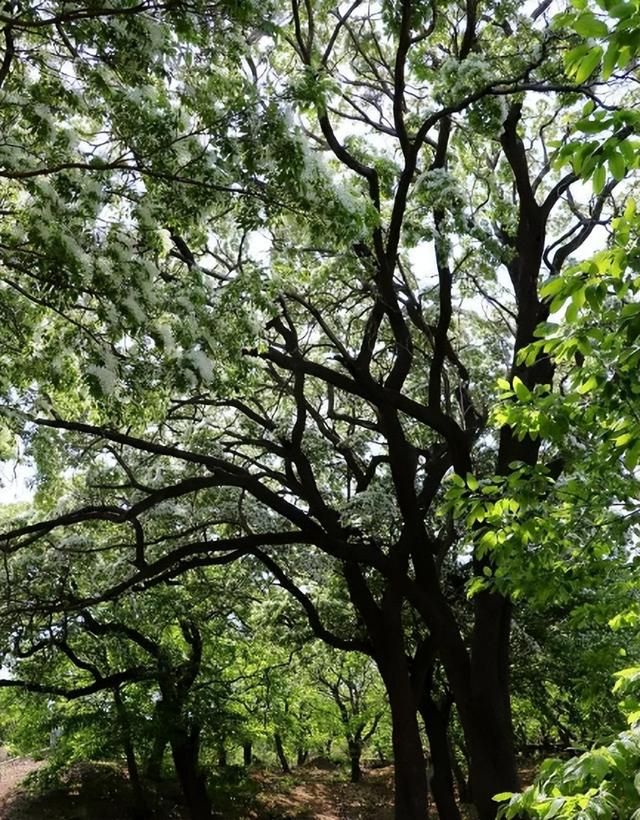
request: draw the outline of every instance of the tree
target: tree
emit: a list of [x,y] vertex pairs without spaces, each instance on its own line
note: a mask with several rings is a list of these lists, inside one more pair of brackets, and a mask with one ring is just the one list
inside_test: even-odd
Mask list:
[[[575,148],[574,130],[616,107],[601,96],[601,66],[616,94],[634,94],[623,73],[614,73],[600,43],[610,35],[605,20],[585,5],[551,26],[546,1],[528,14],[502,2],[385,2],[366,8],[356,0],[348,8],[316,2],[269,5],[177,3],[68,10],[64,3],[12,8],[4,14],[6,50],[1,76],[11,104],[3,115],[8,157],[2,267],[7,292],[5,420],[38,464],[38,512],[5,528],[8,582],[4,613],[84,611],[131,591],[144,592],[198,566],[255,558],[301,605],[318,637],[337,648],[371,655],[384,681],[392,716],[397,817],[410,820],[427,816],[427,776],[416,710],[429,702],[434,663],[442,664],[468,752],[471,797],[481,820],[495,817],[494,793],[518,789],[510,697],[510,636],[514,597],[537,586],[536,566],[561,590],[559,566],[571,553],[577,515],[550,515],[577,469],[567,428],[555,433],[543,416],[562,393],[562,372],[536,340],[536,328],[550,317],[550,282],[617,207],[614,196],[627,169],[632,122],[613,117],[614,145],[579,147],[583,175],[594,174],[594,195],[580,202],[579,174],[556,167]],[[322,597],[305,584],[314,562],[330,564],[356,621],[354,630],[328,627]],[[64,556],[56,588],[16,584],[32,550]],[[462,565],[471,576],[472,610],[458,608],[445,576]],[[457,818],[444,752],[433,759],[445,794],[438,806],[442,818]],[[584,555],[583,578],[600,566],[602,555]],[[96,573],[77,579],[77,560],[98,563]],[[593,505],[605,509],[612,493],[601,484]],[[103,539],[97,557],[87,558],[96,531]],[[140,38],[144,44],[142,65],[129,58]]]
[[326,654],[317,659],[321,662],[314,675],[333,701],[338,710],[349,755],[351,781],[355,783],[362,779],[361,758],[364,747],[373,736],[384,713],[384,702],[381,698],[378,675],[369,658],[352,654],[337,657],[332,665]]

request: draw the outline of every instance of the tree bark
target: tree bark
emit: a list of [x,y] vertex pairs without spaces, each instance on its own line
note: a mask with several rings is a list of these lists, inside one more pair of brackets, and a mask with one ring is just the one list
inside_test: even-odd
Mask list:
[[200,769],[199,760],[200,733],[199,728],[194,728],[189,732],[179,728],[174,728],[171,739],[171,750],[176,771],[191,820],[211,820],[211,803],[207,792],[205,778]]
[[227,765],[227,755],[226,748],[223,741],[219,741],[217,747],[217,764],[219,768],[225,768]]
[[276,732],[274,735],[274,740],[276,751],[283,773],[287,774],[291,773],[291,769],[289,763],[287,759],[282,740],[280,734]]
[[448,726],[450,707],[442,708],[436,702],[429,691],[425,691],[420,705],[420,709],[429,743],[433,770],[433,774],[430,785],[438,814],[439,820],[460,820],[461,816],[455,797],[453,776],[448,739]]
[[135,751],[131,737],[130,725],[119,689],[114,689],[114,700],[121,730],[121,736],[127,764],[127,769],[132,790],[133,800],[132,814],[133,820],[151,820],[152,814],[141,780]]
[[429,816],[428,807],[428,785],[425,759],[418,724],[415,697],[412,689],[409,671],[402,641],[398,641],[397,648],[387,655],[386,661],[379,666],[387,693],[391,712],[395,779],[395,820],[424,820]]
[[243,744],[243,762],[246,767],[250,766],[252,762],[252,744],[249,740]]
[[146,778],[156,781],[161,780],[162,770],[162,764],[166,747],[168,742],[166,735],[158,725],[157,731],[153,739],[153,743],[145,764],[144,770]]
[[372,655],[379,669],[387,694],[391,712],[395,781],[395,820],[424,820],[429,817],[428,804],[428,785],[425,761],[417,718],[417,699],[412,685],[410,668],[406,655],[403,626],[401,617],[403,600],[402,587],[395,582],[388,584],[381,607],[376,603],[359,568],[353,564],[345,564],[345,575],[352,602],[364,621],[370,636],[374,651]]
[[350,761],[350,779],[352,783],[359,783],[362,779],[362,772],[360,763],[361,759],[362,748],[361,744],[358,740],[354,739],[348,742],[349,755]]
[[494,820],[498,806],[493,800],[494,794],[504,791],[518,791],[519,787],[513,738],[513,730],[510,701],[509,651],[511,618],[511,606],[508,600],[493,592],[482,591],[475,598],[475,620],[471,643],[472,693],[472,721],[465,734],[469,753],[469,774],[471,798],[478,811],[479,820]]

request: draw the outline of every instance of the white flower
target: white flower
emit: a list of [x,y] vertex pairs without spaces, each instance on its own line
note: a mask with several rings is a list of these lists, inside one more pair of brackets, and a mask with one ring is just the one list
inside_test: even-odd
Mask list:
[[96,377],[100,385],[101,392],[106,396],[111,395],[115,390],[117,383],[117,374],[112,370],[107,367],[99,365],[90,365],[86,368],[88,373]]
[[199,375],[201,380],[206,383],[211,382],[213,378],[213,363],[205,353],[199,349],[195,349],[188,352],[186,355],[189,360],[193,365],[195,370]]

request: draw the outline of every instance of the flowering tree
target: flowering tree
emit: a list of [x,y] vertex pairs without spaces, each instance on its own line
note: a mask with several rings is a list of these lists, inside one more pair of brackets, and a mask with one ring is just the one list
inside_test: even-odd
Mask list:
[[[436,664],[444,670],[468,751],[471,799],[481,820],[495,816],[494,793],[518,789],[510,704],[510,632],[514,599],[559,596],[597,576],[621,521],[607,515],[621,488],[602,471],[593,497],[578,498],[571,484],[580,469],[571,413],[552,425],[570,363],[557,369],[546,348],[530,348],[550,309],[548,284],[616,210],[625,175],[635,164],[628,96],[624,55],[609,56],[607,19],[581,1],[551,26],[549,1],[529,10],[507,2],[382,2],[378,4],[153,2],[73,5],[63,1],[7,6],[1,17],[6,49],[2,68],[1,268],[3,285],[3,441],[9,457],[16,437],[36,466],[36,506],[7,524],[3,536],[7,581],[2,617],[30,614],[52,618],[146,591],[199,566],[255,559],[299,602],[317,636],[337,648],[370,654],[384,681],[392,715],[397,817],[405,820],[427,816],[427,775],[416,713],[425,715],[434,769],[434,796],[441,818],[459,818],[451,783],[446,723],[429,689]],[[460,607],[450,579],[465,568],[472,607]],[[607,546],[602,552],[580,549],[587,534]],[[52,576],[33,573],[34,557],[52,567]],[[596,124],[609,140],[583,140]],[[593,176],[593,194],[579,181]]]

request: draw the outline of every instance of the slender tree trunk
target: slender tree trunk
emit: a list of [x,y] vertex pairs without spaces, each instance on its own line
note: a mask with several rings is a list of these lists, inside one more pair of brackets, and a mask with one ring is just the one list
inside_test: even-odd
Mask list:
[[420,705],[420,710],[429,742],[433,771],[433,776],[430,783],[434,801],[437,809],[439,820],[460,820],[461,816],[455,799],[454,784],[448,739],[448,721],[450,708],[441,709],[428,692],[425,692]]
[[282,770],[285,774],[289,774],[291,770],[289,763],[287,759],[282,740],[280,734],[276,732],[274,735],[274,739],[276,751]]
[[304,765],[308,757],[308,752],[304,747],[299,747],[297,751],[297,765],[300,766]]
[[227,753],[224,741],[219,741],[217,747],[217,764],[219,768],[225,768],[227,765]]
[[174,729],[171,739],[171,749],[175,767],[191,820],[211,820],[211,803],[207,792],[205,778],[200,770],[199,761],[199,729],[195,728],[190,732],[180,729]]
[[243,762],[246,767],[250,766],[252,762],[252,744],[249,740],[243,744]]
[[134,803],[132,813],[134,820],[150,820],[152,816],[140,777],[139,769],[132,740],[128,717],[119,691],[116,687],[114,691],[114,700],[121,730],[121,737],[125,754],[129,779],[131,784]]
[[[448,742],[449,755],[454,776],[456,782],[461,803],[470,803],[471,801],[469,786],[465,773],[456,756],[455,748],[449,735]],[[461,752],[468,766],[468,756],[462,743]]]

